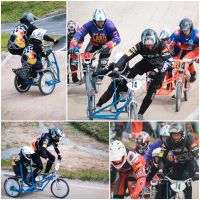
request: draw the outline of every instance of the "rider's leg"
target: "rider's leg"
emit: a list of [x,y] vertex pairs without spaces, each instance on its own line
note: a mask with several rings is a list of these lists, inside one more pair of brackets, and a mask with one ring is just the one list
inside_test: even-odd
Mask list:
[[70,59],[70,67],[72,74],[72,81],[75,83],[79,81],[78,77],[77,77],[78,63],[78,59],[77,55],[73,55],[75,56],[71,56]]
[[31,66],[32,70],[31,75],[32,78],[36,78],[37,76],[37,72],[35,71],[40,70],[44,67],[43,66],[42,63],[40,61],[36,61],[36,63],[35,64]]
[[33,172],[33,175],[34,181],[36,177],[40,174],[43,169],[43,165],[41,159],[39,155],[35,153],[35,154],[32,155],[32,159],[33,163],[37,166],[36,167]]
[[108,52],[104,52],[100,53],[98,64],[98,69],[100,70],[105,68],[109,66],[108,65],[109,58],[111,54],[111,50],[106,51]]
[[163,81],[165,76],[165,73],[158,73],[150,84],[148,88],[147,93],[144,99],[143,100],[142,104],[138,113],[138,114],[143,115],[148,108],[152,102],[156,93],[156,90],[160,88],[158,87],[161,87]]
[[55,160],[55,156],[51,154],[47,149],[46,152],[48,159],[45,171],[45,173],[49,173],[50,170]]

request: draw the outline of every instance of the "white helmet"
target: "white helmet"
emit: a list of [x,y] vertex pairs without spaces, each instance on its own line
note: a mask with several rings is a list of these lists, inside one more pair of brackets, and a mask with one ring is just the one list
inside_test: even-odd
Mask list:
[[114,141],[110,144],[110,157],[111,163],[116,169],[120,169],[123,166],[126,161],[127,156],[127,152],[125,146],[121,141],[116,140]]
[[161,128],[160,133],[160,137],[165,136],[165,137],[169,137],[170,135],[169,131],[170,127],[170,125],[166,124],[168,125],[165,125]]
[[21,152],[24,157],[29,160],[31,160],[31,158],[30,158],[32,154],[34,154],[35,153],[33,149],[32,148],[28,146],[24,146],[23,148],[22,146]]
[[104,10],[102,9],[95,9],[93,13],[93,20],[97,21],[98,22],[104,22],[106,19],[106,15]]
[[160,33],[159,39],[162,40],[168,40],[171,35],[171,31],[167,28],[166,28],[162,29],[162,31]]
[[47,31],[48,30],[42,29],[37,29],[33,31],[31,37],[32,38],[42,41],[44,36]]
[[159,157],[160,151],[161,151],[161,147],[154,149],[152,153],[153,164],[157,167],[158,163],[156,162],[159,162],[155,160],[155,157]]

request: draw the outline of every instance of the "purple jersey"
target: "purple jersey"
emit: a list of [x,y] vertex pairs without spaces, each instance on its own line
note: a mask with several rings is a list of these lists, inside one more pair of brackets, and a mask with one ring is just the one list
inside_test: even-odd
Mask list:
[[199,31],[195,29],[193,29],[189,36],[189,38],[185,38],[185,37],[182,31],[178,30],[173,33],[170,37],[169,47],[170,49],[170,45],[172,47],[177,44],[178,45],[179,45],[182,50],[184,50],[191,51],[197,47],[199,47]]
[[91,38],[90,41],[94,46],[99,46],[106,45],[110,48],[112,48],[121,42],[120,36],[114,24],[108,19],[107,19],[102,30],[98,29],[96,25],[93,20],[92,20],[85,24],[78,30],[74,36],[70,45],[71,48],[75,47],[79,41],[83,41],[85,36],[88,34],[89,34]]

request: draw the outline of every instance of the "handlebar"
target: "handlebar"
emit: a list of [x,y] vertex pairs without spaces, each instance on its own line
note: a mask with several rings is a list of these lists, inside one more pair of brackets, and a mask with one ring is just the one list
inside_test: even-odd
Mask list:
[[189,178],[185,180],[173,180],[167,176],[165,176],[164,180],[167,180],[171,182],[172,183],[179,182],[188,183],[186,182],[190,182],[194,179],[190,178]]

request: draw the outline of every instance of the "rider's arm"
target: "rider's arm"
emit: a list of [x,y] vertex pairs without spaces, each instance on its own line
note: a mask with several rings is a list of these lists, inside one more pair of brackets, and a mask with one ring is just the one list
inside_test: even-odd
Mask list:
[[43,38],[45,41],[54,42],[54,38],[51,37],[45,34]]
[[58,147],[58,143],[53,143],[53,145],[54,149],[58,156],[60,153],[60,151]]
[[178,42],[178,38],[180,35],[180,30],[175,31],[172,35],[171,35],[168,43],[168,47],[169,51],[172,51],[174,47]]
[[85,24],[79,29],[78,30],[74,35],[74,36],[71,41],[70,44],[70,48],[73,48],[77,46],[80,41],[83,41],[85,36],[89,33],[89,29],[91,25],[91,21]]
[[162,148],[159,155],[158,168],[159,169],[165,170],[164,169],[164,163],[168,154],[169,150],[168,146],[166,145],[168,144],[162,144]]
[[188,143],[187,145],[189,150],[194,157],[199,158],[199,150],[198,146],[194,140],[193,136],[190,134],[188,134],[187,144]]
[[109,29],[109,33],[110,33],[112,39],[105,45],[107,45],[109,49],[111,49],[117,45],[121,42],[121,39],[119,33],[116,28],[114,24],[109,20],[107,23],[109,24],[107,25]]
[[27,37],[29,38],[34,30],[38,29],[37,28],[34,24],[30,24],[30,25],[27,31]]
[[126,52],[119,60],[116,64],[116,69],[117,67],[120,71],[123,70],[124,67],[126,63],[138,54],[137,47],[138,43],[135,47],[133,47]]

